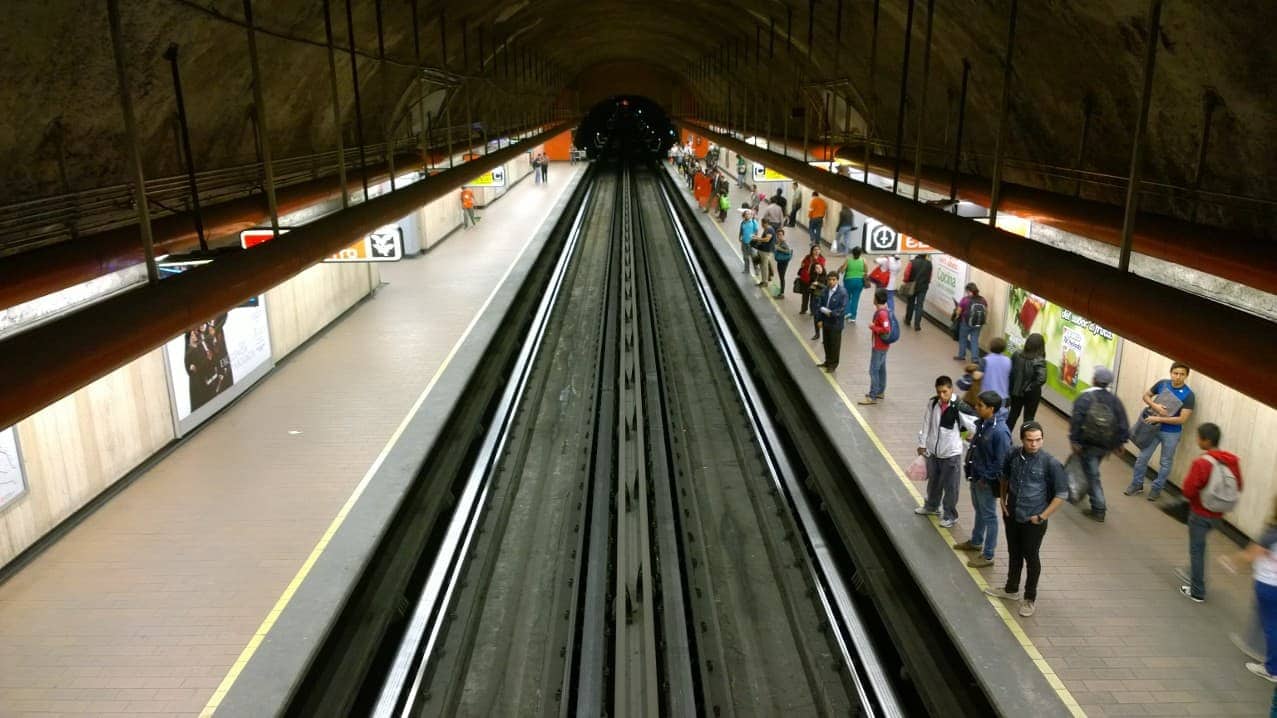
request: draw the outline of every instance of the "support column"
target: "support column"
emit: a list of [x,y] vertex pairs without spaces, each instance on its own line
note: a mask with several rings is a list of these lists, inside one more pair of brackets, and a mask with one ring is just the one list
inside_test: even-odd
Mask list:
[[1143,83],[1140,100],[1140,111],[1134,131],[1132,153],[1128,182],[1118,267],[1120,271],[1128,271],[1134,227],[1139,205],[1139,187],[1141,179],[1141,167],[1144,133],[1146,129],[1155,70],[1157,47],[1160,41],[1160,19],[1162,7],[1162,0],[1151,0],[1147,28],[1145,62],[1143,72]]
[[1005,61],[1001,101],[996,139],[990,207],[989,212],[989,225],[995,228],[998,208],[1000,203],[1002,162],[1004,151],[1007,117],[1009,113],[1013,63],[1015,33],[1018,5],[1018,0],[1011,0]]
[[255,28],[252,12],[252,0],[244,0],[244,6],[250,66],[252,77],[253,98],[260,143],[263,169],[263,184],[268,206],[272,230],[277,239],[279,233],[278,210],[275,193],[273,167],[262,82],[255,38]]
[[147,268],[148,281],[153,284],[159,281],[158,270],[156,264],[148,202],[145,190],[145,181],[137,127],[128,79],[119,9],[119,0],[107,0],[107,7],[112,45],[119,89],[121,108],[125,126],[125,136],[129,151],[134,199],[138,216],[140,235]]

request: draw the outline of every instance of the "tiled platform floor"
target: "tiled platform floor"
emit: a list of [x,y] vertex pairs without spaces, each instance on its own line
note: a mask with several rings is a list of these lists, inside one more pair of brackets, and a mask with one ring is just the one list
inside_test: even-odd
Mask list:
[[[1226,574],[1213,559],[1237,547],[1215,531],[1208,544],[1208,602],[1196,605],[1180,595],[1174,568],[1187,565],[1187,529],[1141,497],[1124,497],[1121,492],[1131,479],[1131,464],[1111,458],[1101,466],[1109,507],[1106,524],[1095,524],[1068,505],[1052,519],[1042,552],[1044,566],[1035,617],[1014,617],[1088,716],[1120,715],[1163,716],[1267,715],[1274,688],[1244,670],[1246,659],[1231,643],[1226,634],[1243,629],[1253,598],[1249,577]],[[916,456],[916,440],[925,401],[931,396],[937,374],[961,375],[961,363],[951,359],[956,347],[943,329],[925,321],[921,333],[909,329],[889,352],[887,399],[879,405],[852,408],[865,418],[901,468]],[[861,323],[847,326],[836,381],[854,401],[868,390],[870,337],[866,321],[872,310],[871,292],[864,292],[860,309]],[[788,317],[812,355],[812,372],[824,356],[819,342],[807,340],[813,333],[809,315],[799,315],[800,299],[789,294],[771,304]],[[1046,429],[1048,450],[1060,457],[1068,456],[1066,417],[1044,404],[1036,416]],[[960,523],[952,530],[937,529],[936,550],[948,550],[948,542],[967,539],[972,515],[966,493],[959,503]],[[1001,536],[995,567],[970,572],[981,581],[999,585],[1006,576],[1005,541]],[[786,282],[790,282],[808,242],[802,227],[788,232],[796,253]],[[739,214],[731,211],[720,238],[734,247]],[[732,205],[739,208],[746,193],[733,189]],[[930,521],[907,513],[900,521]],[[831,256],[830,267],[842,262]],[[967,557],[954,552],[955,562]]]
[[66,714],[197,715],[318,539],[488,296],[497,278],[510,266],[582,165],[571,167],[563,163],[546,187],[525,181],[487,209],[477,229],[460,231],[426,255],[381,268],[384,287],[296,354],[242,399],[0,587],[0,716]]

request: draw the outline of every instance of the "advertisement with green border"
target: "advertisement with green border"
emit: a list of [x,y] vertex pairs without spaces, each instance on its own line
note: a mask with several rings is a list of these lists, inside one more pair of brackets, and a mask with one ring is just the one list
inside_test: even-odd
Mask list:
[[1061,409],[1069,410],[1077,396],[1090,386],[1089,382],[1096,367],[1105,366],[1116,372],[1121,340],[1110,331],[1066,309],[1013,285],[1009,292],[1005,334],[1008,355],[1022,349],[1028,336],[1035,332],[1042,334],[1045,341],[1047,369],[1047,381],[1043,389],[1043,396]]

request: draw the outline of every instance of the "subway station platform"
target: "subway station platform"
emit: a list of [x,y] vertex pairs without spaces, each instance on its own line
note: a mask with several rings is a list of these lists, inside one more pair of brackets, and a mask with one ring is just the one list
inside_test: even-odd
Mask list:
[[477,228],[460,229],[422,256],[381,267],[383,286],[273,371],[264,381],[189,437],[171,453],[0,586],[0,716],[95,715],[195,715],[205,712],[216,689],[228,685],[228,673],[261,641],[260,629],[312,563],[317,547],[403,421],[432,386],[510,270],[529,261],[529,240],[551,217],[557,203],[578,180],[585,165],[555,165],[546,186],[523,181],[486,209]]
[[[1232,643],[1227,634],[1244,631],[1254,600],[1250,574],[1230,575],[1215,560],[1238,547],[1218,530],[1208,536],[1208,601],[1197,605],[1179,594],[1175,568],[1188,566],[1187,528],[1160,511],[1143,496],[1123,497],[1122,490],[1131,481],[1131,463],[1110,458],[1101,465],[1108,506],[1107,523],[1095,524],[1067,503],[1052,519],[1042,550],[1043,570],[1035,616],[1026,619],[1014,614],[1017,605],[984,596],[979,590],[1005,581],[1007,554],[1001,530],[994,566],[982,570],[965,567],[968,555],[949,547],[969,537],[972,513],[965,483],[958,503],[959,523],[951,529],[940,528],[936,518],[913,515],[911,506],[901,507],[898,522],[933,555],[954,562],[971,580],[933,603],[954,630],[965,636],[964,650],[978,662],[1012,642],[1022,646],[1022,661],[1035,663],[1064,704],[1079,716],[1135,715],[1164,716],[1268,715],[1274,688],[1245,669],[1247,658]],[[818,376],[817,413],[849,412],[892,468],[882,475],[858,473],[859,480],[888,494],[903,484],[920,506],[926,483],[907,480],[903,470],[915,456],[922,411],[938,375],[961,376],[963,363],[953,360],[954,345],[946,330],[927,321],[919,333],[903,326],[904,307],[897,307],[903,337],[889,350],[886,400],[874,406],[855,405],[869,387],[870,334],[866,318],[872,313],[872,291],[862,293],[859,324],[848,323],[843,333],[841,363],[834,377],[821,372],[815,365],[823,361],[822,343],[810,339],[814,329],[809,315],[799,315],[800,297],[789,292],[779,299],[766,296],[752,275],[743,275],[737,232],[740,214],[733,208],[723,224],[698,211],[701,223],[744,292],[755,297],[754,309],[783,353],[794,376]],[[1047,450],[1062,460],[1068,456],[1067,417],[1044,402],[1036,417],[1045,427]],[[975,601],[999,618],[998,635],[970,639],[963,626],[952,626]],[[785,282],[789,285],[810,242],[801,225],[786,232],[794,253]],[[1010,692],[1021,688],[995,675],[988,684]],[[740,208],[747,195],[732,183],[731,206]],[[838,267],[843,258],[828,255],[827,266]],[[679,177],[685,200],[695,203]],[[778,185],[764,185],[770,195]],[[1176,480],[1185,469],[1177,465]]]

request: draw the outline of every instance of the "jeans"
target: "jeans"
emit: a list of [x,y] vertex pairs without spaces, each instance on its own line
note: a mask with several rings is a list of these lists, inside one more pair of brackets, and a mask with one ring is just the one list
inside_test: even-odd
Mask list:
[[970,492],[975,518],[970,540],[970,544],[982,546],[982,554],[984,558],[993,560],[998,536],[998,505],[993,485],[987,481],[978,479],[969,481]]
[[916,291],[907,301],[906,306],[906,312],[904,323],[906,326],[912,324],[916,329],[920,330],[923,316],[923,306],[927,289],[923,287],[920,291]]
[[779,281],[779,287],[778,296],[783,296],[786,290],[785,277],[787,268],[789,264],[790,260],[776,261],[777,272]]
[[972,327],[963,322],[958,327],[959,334],[958,339],[958,353],[955,358],[965,358],[969,350],[970,362],[978,362],[980,358],[979,339],[982,327]]
[[1025,393],[1022,397],[1011,396],[1009,413],[1007,424],[1008,428],[1013,430],[1023,411],[1025,421],[1031,421],[1035,419],[1037,409],[1041,400],[1041,392],[1039,388]]
[[890,313],[895,314],[895,298],[897,289],[887,289],[887,308]]
[[1028,601],[1036,601],[1037,587],[1041,572],[1040,549],[1047,527],[1047,523],[1020,523],[1015,520],[1015,499],[1013,494],[1007,498],[1007,515],[1003,517],[1006,533],[1009,556],[1009,566],[1005,591],[1013,593],[1018,591],[1022,569],[1027,566],[1027,576],[1024,588],[1024,599]]
[[809,218],[809,229],[810,243],[813,245],[819,245],[821,242],[821,232],[823,224],[823,217],[818,218]]
[[469,207],[467,208],[463,208],[463,226],[473,226],[477,224],[477,219],[474,207]]
[[1218,524],[1218,519],[1204,517],[1190,510],[1187,522],[1189,533],[1190,581],[1190,592],[1193,597],[1202,599],[1206,598],[1205,585],[1205,558],[1207,534]]
[[1106,512],[1106,504],[1101,481],[1100,464],[1109,451],[1100,447],[1084,446],[1080,456],[1083,469],[1089,484],[1090,507],[1093,514],[1098,517],[1103,517]]
[[846,253],[850,252],[850,237],[852,229],[852,225],[840,225],[836,228],[835,251],[839,253]]
[[1277,675],[1277,586],[1256,581],[1254,587],[1267,648],[1265,666],[1270,675]]
[[848,301],[846,307],[846,318],[853,321],[857,320],[859,300],[864,287],[864,278],[849,278],[844,280],[844,286],[848,293]]
[[1160,445],[1161,451],[1159,468],[1151,490],[1151,495],[1160,494],[1169,476],[1177,446],[1182,436],[1182,432],[1173,432],[1159,431],[1156,440],[1147,447],[1141,451],[1135,463],[1132,482],[1130,486],[1131,491],[1143,489],[1146,473],[1153,453]]
[[957,509],[957,502],[960,480],[962,455],[944,458],[928,455],[926,459],[927,471],[926,497],[923,508],[930,511],[941,509],[941,519],[946,520],[956,520],[958,516]]
[[887,350],[872,349],[869,368],[870,380],[870,387],[868,395],[872,398],[881,399],[885,393],[887,378],[886,364]]
[[749,274],[751,267],[751,254],[752,250],[749,244],[744,243],[741,245],[743,261],[743,273]]

